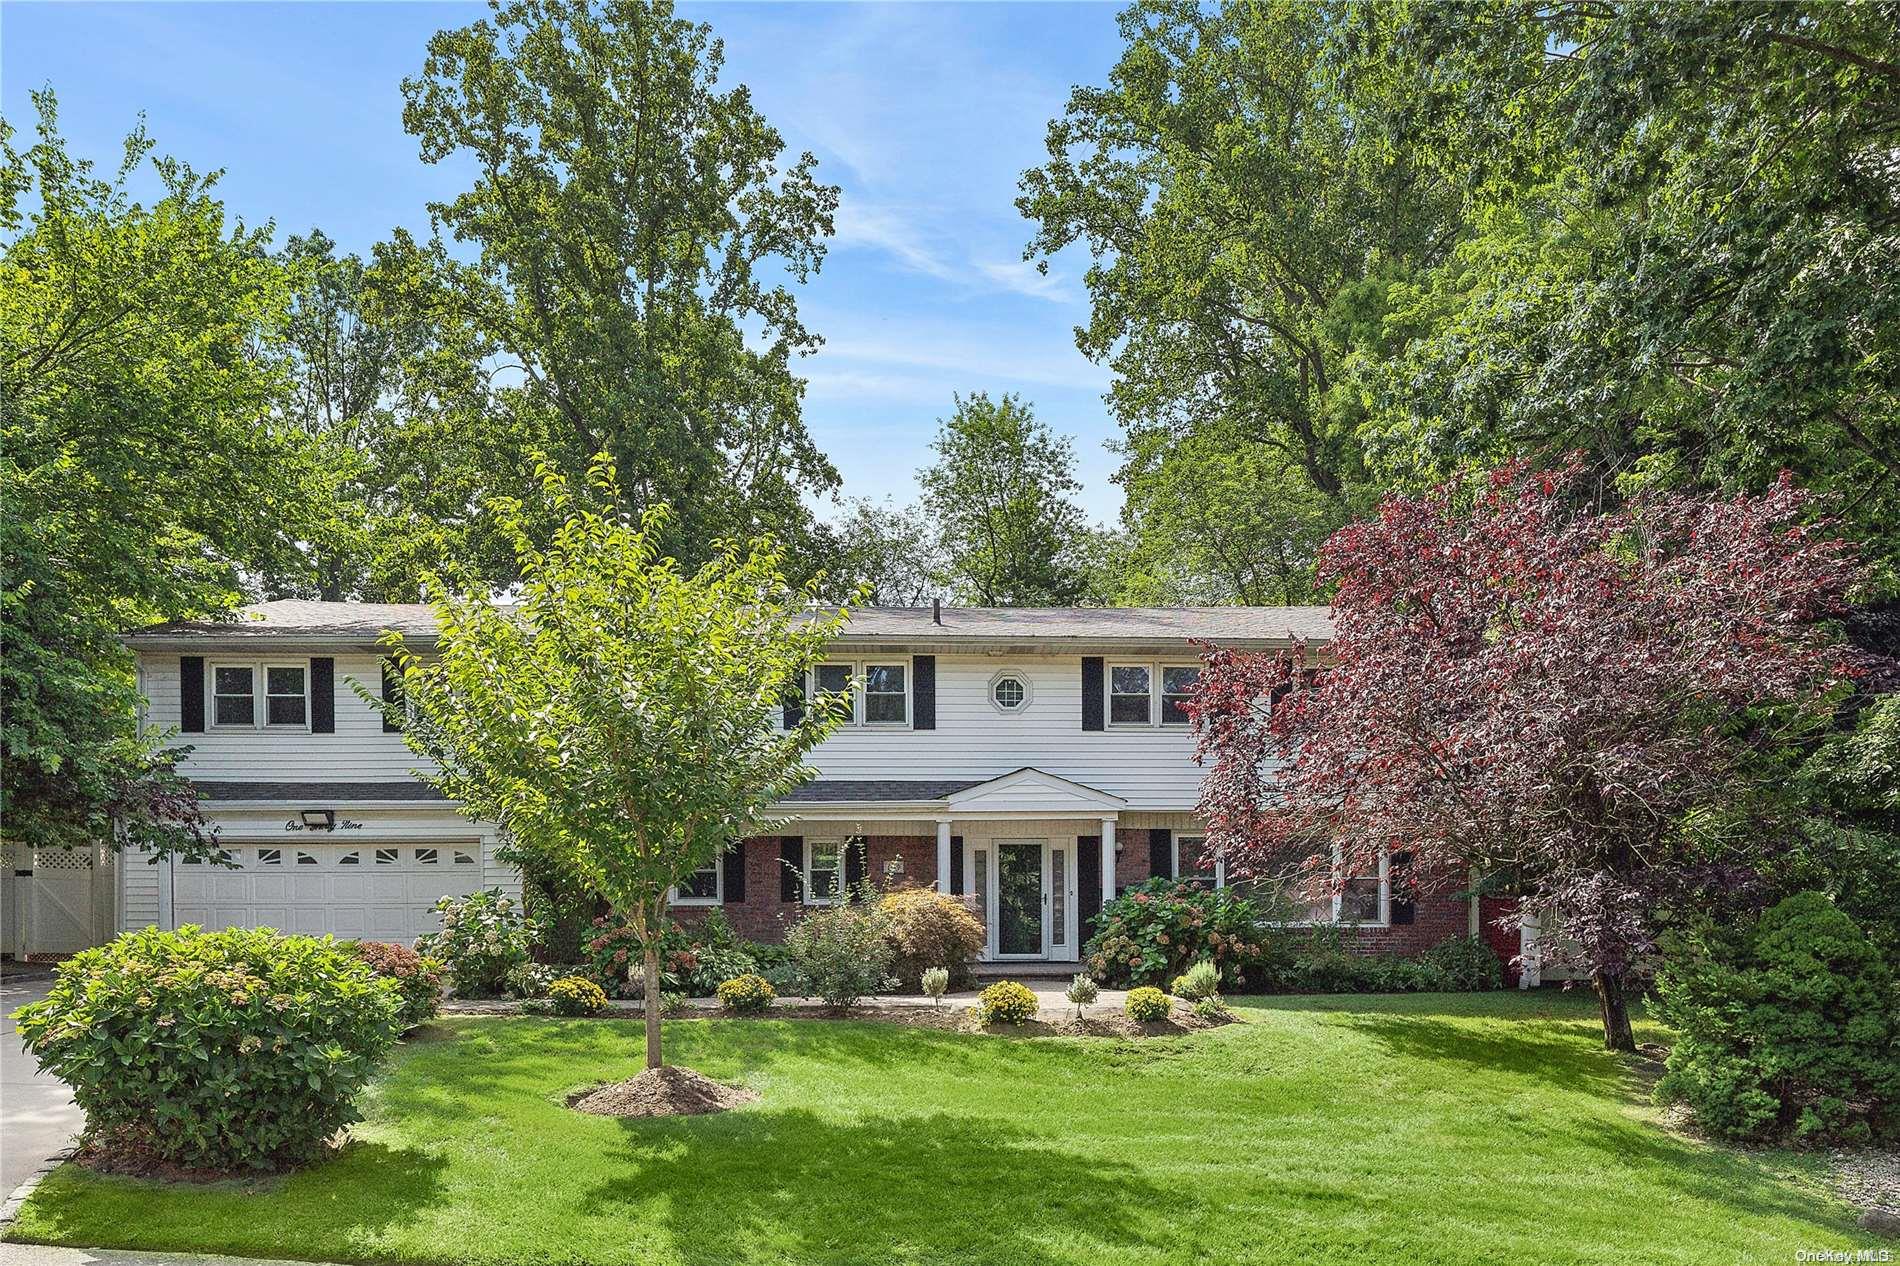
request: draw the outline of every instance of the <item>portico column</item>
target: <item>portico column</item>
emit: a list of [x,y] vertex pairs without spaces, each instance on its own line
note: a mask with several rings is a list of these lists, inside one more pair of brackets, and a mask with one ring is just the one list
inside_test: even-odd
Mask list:
[[1116,890],[1116,818],[1103,818],[1101,822],[1101,879],[1102,899],[1105,904],[1114,898]]
[[953,891],[952,877],[950,873],[952,864],[951,819],[946,818],[937,820],[936,848],[937,860],[937,892],[948,895]]

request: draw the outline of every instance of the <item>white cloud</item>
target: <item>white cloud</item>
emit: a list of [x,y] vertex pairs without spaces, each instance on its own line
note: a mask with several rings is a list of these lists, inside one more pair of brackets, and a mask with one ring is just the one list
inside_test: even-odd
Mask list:
[[1072,303],[1078,298],[1068,287],[1061,276],[1053,271],[1045,275],[1034,263],[1024,260],[1004,263],[990,262],[978,264],[979,270],[997,286],[1027,296],[1059,303]]
[[918,226],[892,211],[873,207],[855,199],[841,202],[835,218],[834,245],[848,249],[865,248],[884,251],[910,270],[944,281],[960,281],[965,274],[942,257]]

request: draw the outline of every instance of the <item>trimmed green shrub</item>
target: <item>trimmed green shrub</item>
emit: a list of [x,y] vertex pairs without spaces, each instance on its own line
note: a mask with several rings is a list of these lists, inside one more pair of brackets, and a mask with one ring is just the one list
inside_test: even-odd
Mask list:
[[359,1119],[355,1098],[396,1040],[403,1000],[395,981],[378,975],[355,950],[328,937],[283,936],[267,929],[206,932],[189,925],[172,932],[151,928],[122,935],[107,946],[86,950],[61,964],[48,997],[17,1012],[18,1033],[45,1070],[68,1084],[86,1115],[86,1133],[174,1164],[197,1168],[273,1169],[316,1157],[338,1129]]
[[354,944],[355,951],[377,974],[394,982],[401,999],[400,1023],[406,1031],[427,1022],[438,1014],[444,973],[442,963],[400,944],[374,941],[359,941]]
[[753,1014],[765,1012],[775,1000],[776,993],[771,984],[762,977],[755,974],[747,974],[721,982],[717,987],[717,996],[723,1009],[742,1014]]
[[1500,989],[1503,985],[1502,965],[1497,955],[1481,938],[1454,936],[1433,946],[1418,957],[1415,963],[1430,974],[1421,988],[1431,991],[1487,991]]
[[920,973],[920,983],[921,991],[932,999],[934,1005],[939,1005],[944,994],[948,991],[950,978],[948,969],[941,967],[930,967]]
[[522,1000],[540,999],[547,996],[549,986],[555,979],[575,973],[550,964],[530,962],[521,964],[510,970],[504,983],[505,992],[510,997]]
[[694,950],[696,964],[684,979],[684,991],[695,997],[714,997],[724,981],[757,974],[757,963],[749,953],[735,946],[705,945]]
[[1087,973],[1079,973],[1073,977],[1071,983],[1065,992],[1066,999],[1077,1008],[1078,1019],[1087,1007],[1095,1004],[1099,997],[1099,986]]
[[1193,965],[1183,974],[1175,978],[1170,991],[1176,996],[1191,1001],[1198,1001],[1216,996],[1219,991],[1220,978],[1218,969],[1210,962],[1203,961]]
[[509,970],[528,960],[536,925],[525,916],[519,904],[496,888],[464,896],[440,898],[431,908],[440,915],[444,930],[418,938],[416,949],[440,960],[446,967],[458,996],[474,998],[498,997],[503,991]]
[[594,982],[582,976],[564,976],[553,981],[548,985],[547,996],[552,1010],[558,1015],[572,1017],[593,1016],[605,1009],[608,1002],[605,992]]
[[1171,1005],[1169,999],[1160,989],[1149,986],[1140,986],[1129,991],[1125,1003],[1125,1011],[1130,1018],[1141,1023],[1159,1022],[1168,1018]]
[[1656,983],[1661,1015],[1678,1032],[1657,1096],[1689,1105],[1705,1130],[1735,1139],[1860,1142],[1900,1134],[1900,999],[1891,969],[1865,932],[1821,892],[1802,892],[1781,901],[1749,926],[1727,927],[1707,923],[1667,940]]
[[1038,1011],[1037,999],[1031,990],[1019,982],[1005,980],[994,983],[985,988],[980,995],[980,1005],[985,1022],[1018,1025],[1034,1020]]
[[1212,961],[1231,988],[1265,984],[1261,976],[1272,946],[1260,924],[1261,912],[1249,898],[1232,888],[1211,889],[1163,877],[1131,888],[1104,906],[1095,934],[1084,948],[1090,976],[1111,987],[1167,982],[1197,961]]
[[809,993],[841,1011],[893,984],[890,969],[892,953],[888,932],[888,916],[877,906],[846,899],[831,907],[810,911],[789,929],[785,945],[806,980]]
[[947,969],[952,987],[964,987],[974,982],[971,966],[985,945],[985,929],[961,899],[926,888],[906,888],[886,893],[877,904],[889,920],[887,935],[892,947],[892,972],[904,988],[920,987],[923,972],[933,966]]

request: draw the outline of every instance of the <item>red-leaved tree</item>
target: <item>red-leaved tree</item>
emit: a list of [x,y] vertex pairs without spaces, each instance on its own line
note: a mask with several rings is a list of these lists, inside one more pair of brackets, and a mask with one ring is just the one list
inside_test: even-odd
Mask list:
[[1479,871],[1509,877],[1527,905],[1562,929],[1552,951],[1587,969],[1601,1004],[1607,1046],[1633,1049],[1625,986],[1671,911],[1733,896],[1765,853],[1783,846],[1778,788],[1760,774],[1768,758],[1824,719],[1849,669],[1823,621],[1840,610],[1858,572],[1851,548],[1811,525],[1808,498],[1785,479],[1765,494],[1728,499],[1651,495],[1611,513],[1585,505],[1579,469],[1537,474],[1518,464],[1495,473],[1473,497],[1446,486],[1424,496],[1388,498],[1374,518],[1336,532],[1322,551],[1322,576],[1335,585],[1333,642],[1321,656],[1209,649],[1195,712],[1209,843],[1238,875],[1283,876],[1302,862],[1314,896],[1345,875],[1375,873],[1382,850],[1412,854],[1402,877]]

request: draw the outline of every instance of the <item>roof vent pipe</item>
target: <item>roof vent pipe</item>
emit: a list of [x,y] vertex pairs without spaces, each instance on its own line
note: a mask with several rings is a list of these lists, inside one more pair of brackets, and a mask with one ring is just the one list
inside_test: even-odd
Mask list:
[[941,626],[943,622],[942,620],[941,599],[933,597],[932,604],[933,622],[937,625]]

